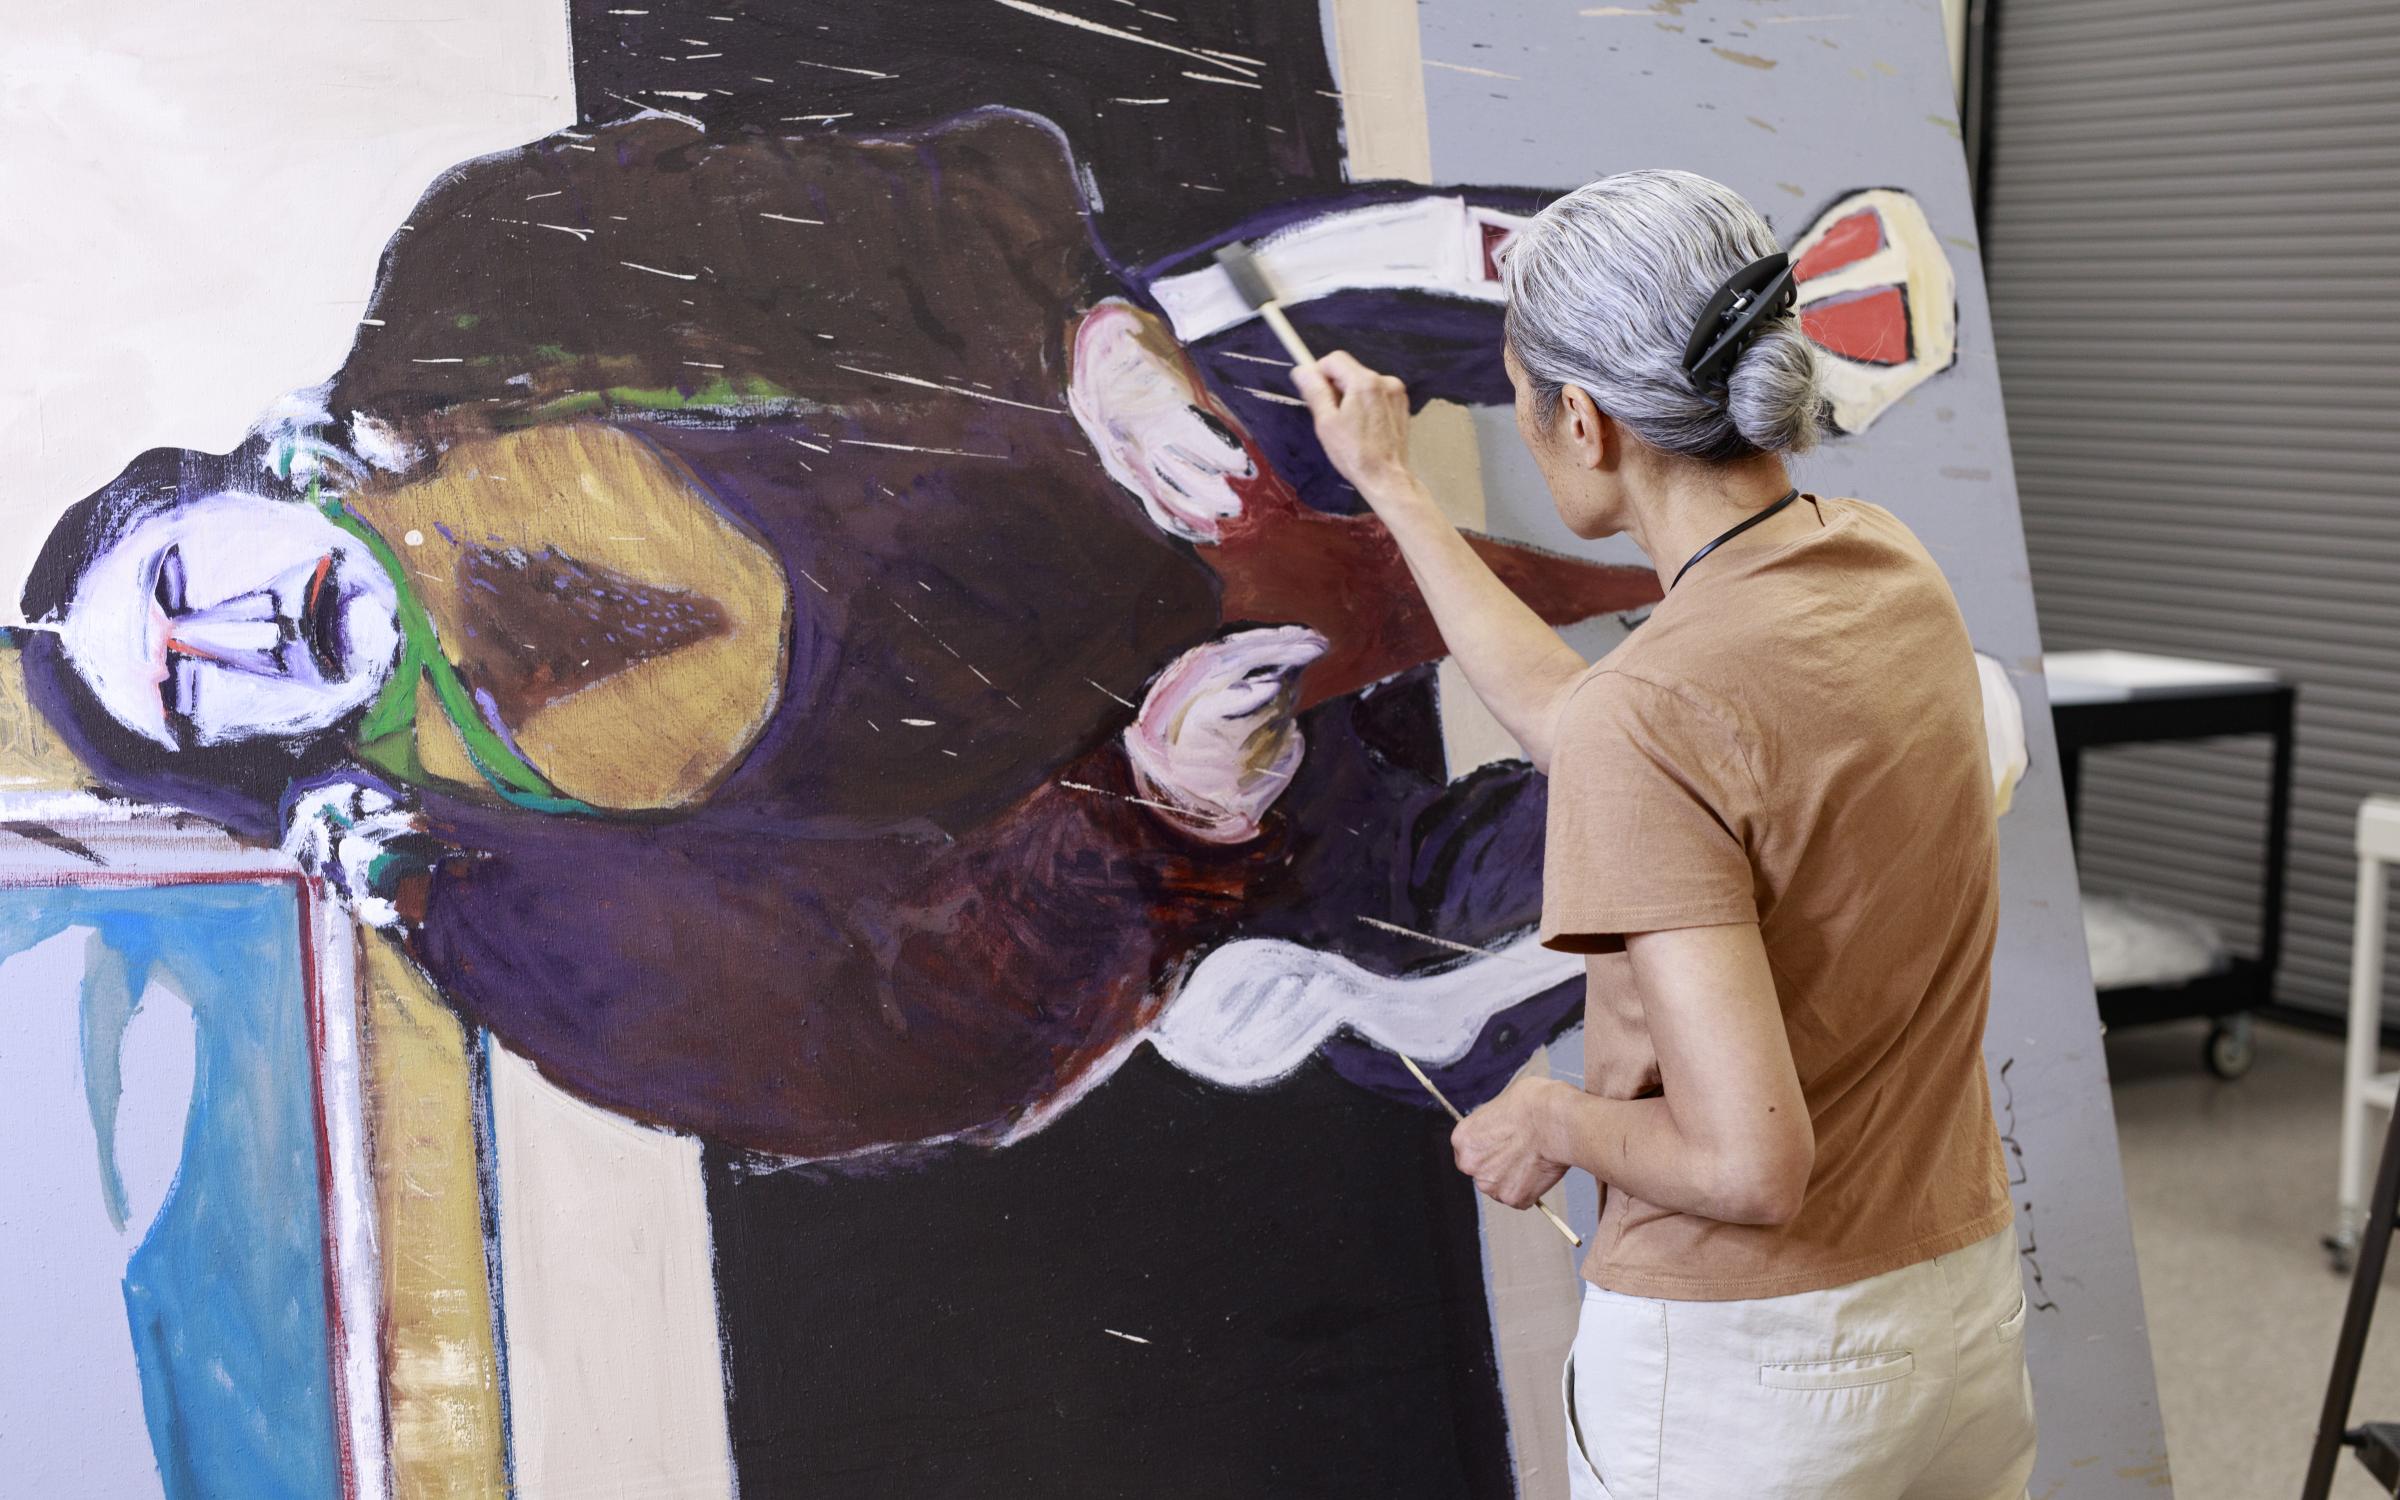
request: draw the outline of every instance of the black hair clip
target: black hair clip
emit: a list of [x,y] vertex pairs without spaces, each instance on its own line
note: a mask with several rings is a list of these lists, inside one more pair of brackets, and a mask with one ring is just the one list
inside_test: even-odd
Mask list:
[[1789,308],[1797,295],[1787,255],[1779,251],[1740,268],[1712,295],[1685,347],[1682,367],[1703,390],[1722,383],[1731,365],[1752,339],[1762,323]]

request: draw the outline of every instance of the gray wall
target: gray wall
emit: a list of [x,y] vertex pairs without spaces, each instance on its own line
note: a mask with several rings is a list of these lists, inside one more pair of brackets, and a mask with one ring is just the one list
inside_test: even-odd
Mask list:
[[[2019,1170],[2019,1231],[2037,1294],[2030,1346],[2043,1432],[2035,1495],[2158,1495],[2165,1459],[2038,655],[2039,645],[1939,6],[1934,0],[1772,7],[1730,1],[1583,7],[1646,13],[1612,16],[1473,0],[1424,0],[1424,58],[1512,76],[1497,79],[1430,65],[1426,76],[1435,180],[1570,186],[1617,169],[1672,164],[1725,180],[1767,212],[1788,240],[1840,193],[1867,186],[1899,186],[1915,194],[1950,251],[1959,281],[1960,359],[1874,423],[1803,466],[1805,485],[1884,503],[1917,530],[1950,575],[1980,649],[2006,662],[2026,703],[2033,767],[2002,827],[2003,915],[1988,1052]],[[1505,412],[1481,430],[1494,529],[1559,543],[1544,492],[1520,459]],[[1719,47],[1773,63],[1765,68],[1720,58]]]
[[[2362,796],[2400,791],[2400,262],[2390,248],[2400,225],[2400,7],[2383,0],[2281,0],[2271,7],[2223,0],[2012,0],[2000,10],[1986,253],[2045,644],[2054,649],[2116,647],[2273,666],[2301,687],[2281,1000],[2320,1011],[2345,1008],[2355,887],[2352,829]],[[2257,940],[2267,749],[2256,740],[2112,751],[2089,758],[2084,791],[2086,878],[2202,913],[2244,949]]]

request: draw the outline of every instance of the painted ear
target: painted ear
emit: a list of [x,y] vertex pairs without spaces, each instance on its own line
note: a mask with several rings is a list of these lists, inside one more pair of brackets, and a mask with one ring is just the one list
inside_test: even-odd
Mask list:
[[1822,352],[1821,366],[1835,424],[1846,433],[1862,432],[1885,410],[1956,359],[1956,295],[1954,270],[1921,207],[1904,190],[1877,188],[1847,194],[1822,211],[1789,251],[1797,290],[1796,309],[1803,330]]

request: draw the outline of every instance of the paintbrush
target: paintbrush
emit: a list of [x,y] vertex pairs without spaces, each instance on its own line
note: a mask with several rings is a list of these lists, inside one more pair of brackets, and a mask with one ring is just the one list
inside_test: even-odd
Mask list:
[[[1406,1054],[1396,1051],[1392,1052],[1431,1096],[1454,1120],[1463,1123],[1464,1117],[1440,1090],[1420,1066]],[[1571,1245],[1580,1248],[1583,1240],[1545,1200],[1537,1199],[1534,1205]]]
[[1234,243],[1215,250],[1215,259],[1223,268],[1236,291],[1268,324],[1292,358],[1297,364],[1313,364],[1315,359],[1282,310],[1279,297],[1257,256],[1242,244]]

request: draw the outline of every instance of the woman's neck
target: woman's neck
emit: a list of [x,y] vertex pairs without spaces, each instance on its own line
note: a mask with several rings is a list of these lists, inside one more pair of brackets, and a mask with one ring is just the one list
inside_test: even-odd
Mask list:
[[[1660,466],[1632,497],[1630,532],[1667,588],[1692,555],[1728,530],[1780,500],[1793,487],[1782,460],[1774,454],[1764,454],[1730,463],[1677,463]],[[1802,507],[1775,517],[1726,544],[1728,550],[1781,538],[1803,525],[1815,524]]]

